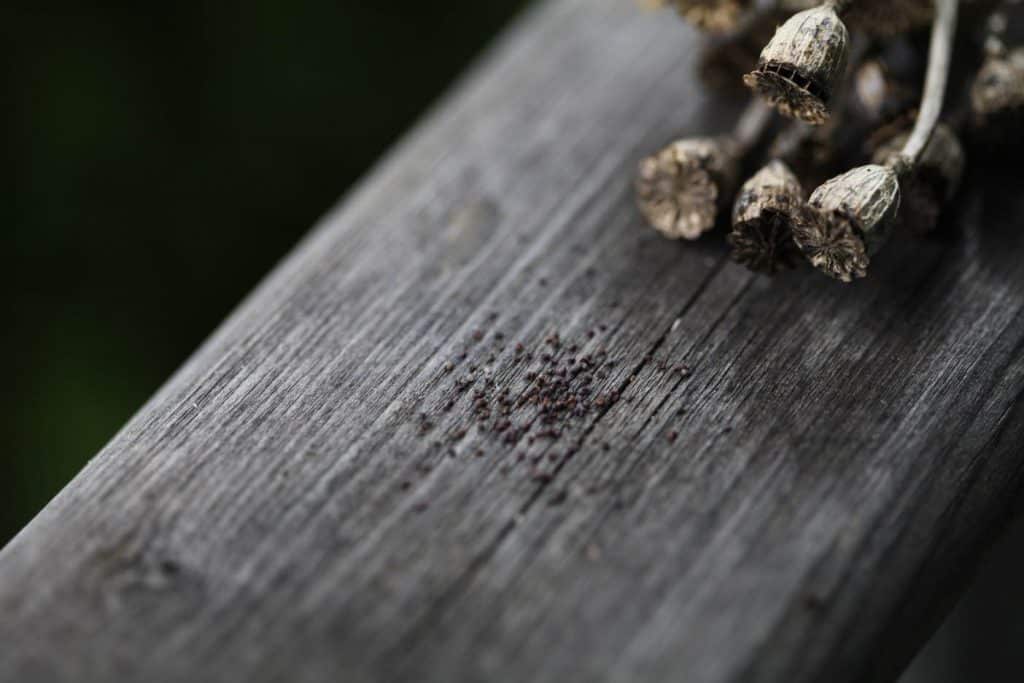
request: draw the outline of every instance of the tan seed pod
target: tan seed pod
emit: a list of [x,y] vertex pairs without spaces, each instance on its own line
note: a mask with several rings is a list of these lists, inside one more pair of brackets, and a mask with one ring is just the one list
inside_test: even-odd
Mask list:
[[[918,162],[909,175],[901,180],[902,205],[896,222],[915,234],[922,235],[935,229],[942,208],[954,195],[961,181],[965,163],[964,148],[956,134],[950,126],[940,123],[936,127]],[[874,151],[873,158],[875,163],[885,163],[902,149],[910,135],[908,131],[893,136]]]
[[732,229],[728,237],[734,260],[754,271],[772,274],[783,268],[793,268],[801,259],[801,254],[793,239],[792,232],[794,224],[806,220],[807,209],[799,180],[782,160],[772,160],[742,185],[733,208]]
[[1007,53],[998,52],[988,57],[975,77],[970,92],[972,115],[972,125],[980,138],[1002,143],[1019,141],[1024,120],[1024,48],[1019,47]]
[[827,181],[816,189],[809,198],[809,205],[817,211],[817,220],[809,220],[794,227],[794,240],[813,265],[824,273],[845,282],[865,276],[870,254],[874,253],[885,241],[900,204],[900,187],[895,171],[887,166],[871,164],[852,169]]
[[638,206],[650,225],[671,239],[696,239],[714,226],[721,197],[726,196],[735,184],[738,172],[737,147],[731,137],[721,136],[714,138],[691,138],[679,140],[640,162],[635,185]]
[[846,27],[831,6],[820,6],[796,14],[780,26],[773,37],[762,51],[756,69],[744,76],[744,83],[785,115],[818,125],[828,120],[830,98],[840,85],[846,68],[849,38]]

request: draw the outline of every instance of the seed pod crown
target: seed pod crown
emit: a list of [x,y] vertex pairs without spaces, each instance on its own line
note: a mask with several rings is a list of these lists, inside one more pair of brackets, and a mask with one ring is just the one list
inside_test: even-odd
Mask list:
[[772,273],[783,267],[792,268],[800,259],[800,253],[793,240],[792,233],[793,225],[805,219],[807,208],[804,204],[800,182],[786,164],[779,160],[772,160],[744,183],[739,192],[733,210],[733,226],[728,238],[733,250],[733,259],[754,271]]
[[714,226],[720,194],[731,190],[738,172],[735,145],[728,137],[694,138],[679,140],[640,162],[636,180],[636,192],[638,204],[642,212],[652,226],[667,237],[674,239],[695,239]]

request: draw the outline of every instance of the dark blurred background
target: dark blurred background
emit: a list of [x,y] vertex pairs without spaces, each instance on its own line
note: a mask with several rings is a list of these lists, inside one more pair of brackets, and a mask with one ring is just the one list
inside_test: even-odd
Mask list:
[[6,88],[3,106],[6,158],[2,250],[9,312],[4,318],[3,351],[10,367],[0,401],[0,429],[6,449],[0,487],[0,547],[56,493],[206,337],[240,299],[443,90],[523,4],[522,0],[392,0],[388,2],[267,1],[239,2],[100,3],[37,1],[5,4],[0,13]]

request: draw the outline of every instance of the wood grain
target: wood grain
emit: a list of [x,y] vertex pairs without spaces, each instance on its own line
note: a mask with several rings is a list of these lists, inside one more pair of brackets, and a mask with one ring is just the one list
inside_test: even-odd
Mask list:
[[[710,106],[691,78],[696,39],[669,14],[644,13],[623,0],[551,0],[533,9],[254,293],[125,428],[0,555],[0,679],[14,681],[848,681],[892,679],[940,617],[1020,488],[1024,433],[1024,234],[1015,226],[1024,204],[1014,192],[968,190],[955,216],[953,240],[894,243],[875,261],[870,279],[847,287],[805,270],[768,280],[728,263],[720,233],[696,244],[669,243],[641,224],[628,187],[635,161],[676,134],[727,128],[728,112]],[[547,352],[558,368],[584,354],[599,359],[576,411],[554,416],[524,397]],[[508,389],[514,433],[495,434],[496,400]],[[481,401],[495,414],[481,422]]]

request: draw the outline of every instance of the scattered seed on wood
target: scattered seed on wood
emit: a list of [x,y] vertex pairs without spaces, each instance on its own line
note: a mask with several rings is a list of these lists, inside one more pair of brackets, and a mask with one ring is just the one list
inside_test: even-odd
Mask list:
[[557,506],[562,504],[566,502],[569,495],[567,490],[563,488],[557,491],[548,501],[549,505],[553,506]]

